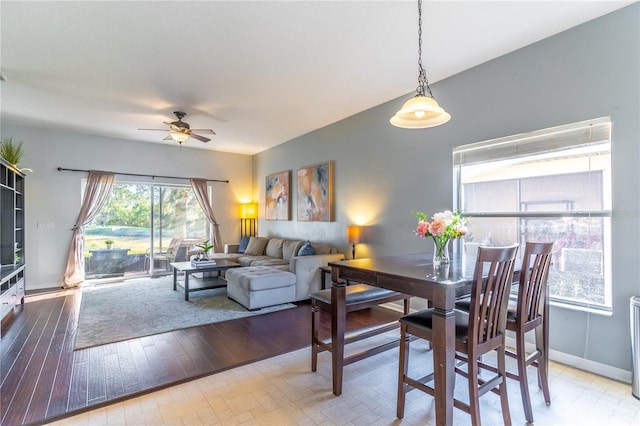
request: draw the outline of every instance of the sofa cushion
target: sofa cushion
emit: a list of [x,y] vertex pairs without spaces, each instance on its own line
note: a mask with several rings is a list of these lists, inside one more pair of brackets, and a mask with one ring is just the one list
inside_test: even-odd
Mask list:
[[315,255],[316,253],[314,248],[311,244],[310,241],[307,240],[302,246],[298,252],[298,256],[304,256]]
[[240,242],[239,246],[237,250],[237,253],[244,254],[248,246],[250,240],[250,236],[243,236]]
[[304,243],[304,241],[298,240],[284,240],[282,249],[283,253],[283,259],[288,260],[297,255],[300,248]]
[[247,255],[259,256],[264,254],[265,248],[269,241],[269,238],[257,237],[251,237],[245,253]]
[[258,259],[251,262],[251,266],[274,266],[283,265],[287,267],[288,268],[290,264],[290,260],[275,258],[267,257],[263,259]]
[[227,278],[230,285],[235,285],[250,291],[260,291],[283,287],[289,287],[294,285],[296,280],[295,274],[266,266],[256,266],[258,267],[238,268],[233,268],[227,271]]
[[268,242],[265,249],[265,254],[271,257],[281,259],[283,258],[283,244],[284,240],[279,238],[271,238]]
[[328,254],[335,253],[332,251],[332,247],[330,244],[324,243],[320,243],[314,242],[313,245],[314,251],[315,249],[315,254],[319,255],[322,254]]
[[245,254],[240,257],[235,261],[244,267],[251,266],[254,262],[264,260],[269,260],[273,258],[263,255],[258,256],[248,255]]

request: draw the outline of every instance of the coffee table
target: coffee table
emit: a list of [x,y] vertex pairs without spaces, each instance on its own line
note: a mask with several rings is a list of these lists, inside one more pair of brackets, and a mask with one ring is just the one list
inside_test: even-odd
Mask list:
[[[216,263],[213,265],[201,266],[192,266],[191,262],[180,262],[170,263],[170,266],[173,267],[173,290],[177,292],[178,276],[178,272],[183,272],[185,276],[184,282],[185,296],[185,301],[189,301],[189,291],[195,291],[216,288],[226,286],[226,281],[219,276],[221,271],[224,271],[233,268],[241,267],[241,265],[230,260],[224,259],[216,259]],[[190,287],[189,282],[189,276],[195,273],[204,272],[211,272],[214,271],[218,271],[218,276],[206,282],[199,283]]]

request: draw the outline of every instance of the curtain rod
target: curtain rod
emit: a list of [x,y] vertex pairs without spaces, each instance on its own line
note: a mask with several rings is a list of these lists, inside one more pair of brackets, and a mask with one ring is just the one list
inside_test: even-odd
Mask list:
[[[187,180],[191,178],[171,176],[156,175],[140,174],[130,173],[114,172],[110,172],[118,175],[122,175],[144,177],[159,178],[182,179]],[[57,170],[60,171],[83,172],[90,172],[90,170],[74,169],[58,167]],[[214,182],[229,183],[229,180],[204,179],[209,182]]]

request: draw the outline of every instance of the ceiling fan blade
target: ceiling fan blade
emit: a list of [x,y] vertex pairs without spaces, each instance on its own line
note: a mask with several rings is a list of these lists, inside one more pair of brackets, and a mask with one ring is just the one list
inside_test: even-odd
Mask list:
[[167,129],[157,129],[141,128],[137,129],[140,130],[144,130],[161,131],[170,131]]
[[205,142],[205,143],[210,141],[210,139],[196,134],[192,132],[190,135],[191,137],[200,141]]
[[171,135],[169,135],[164,138],[162,139],[165,140],[171,140],[173,139]]
[[216,135],[216,133],[211,129],[192,129],[191,128],[192,132],[204,133]]

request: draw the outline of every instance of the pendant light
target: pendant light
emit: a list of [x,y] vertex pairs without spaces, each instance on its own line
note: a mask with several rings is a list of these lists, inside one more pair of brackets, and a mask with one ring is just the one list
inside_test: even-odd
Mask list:
[[404,103],[401,109],[390,119],[390,123],[397,127],[412,129],[419,129],[437,126],[445,123],[449,121],[451,117],[444,109],[440,107],[434,98],[428,83],[425,70],[422,64],[422,0],[418,0],[418,67],[419,71],[417,93],[413,98]]

